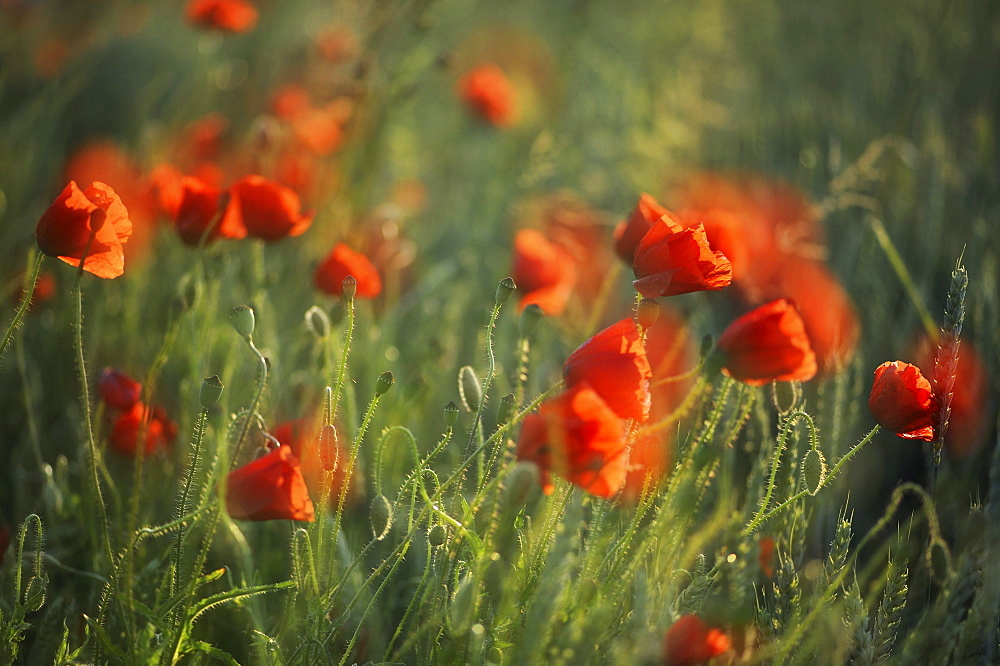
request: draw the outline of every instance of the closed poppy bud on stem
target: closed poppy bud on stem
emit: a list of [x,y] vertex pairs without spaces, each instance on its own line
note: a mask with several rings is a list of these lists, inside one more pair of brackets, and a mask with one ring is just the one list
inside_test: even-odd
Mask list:
[[875,371],[873,384],[868,401],[869,409],[878,424],[904,438],[930,441],[934,439],[935,418],[938,412],[938,403],[933,393],[930,383],[922,374],[917,366],[900,361],[882,363]]
[[339,462],[340,449],[339,444],[339,439],[336,427],[331,424],[326,424],[321,430],[320,436],[318,444],[320,463],[324,471],[333,471],[337,469]]
[[318,340],[323,340],[327,338],[331,329],[331,323],[329,318],[325,312],[317,306],[312,306],[305,314],[305,321],[308,328]]
[[249,339],[253,334],[255,327],[255,317],[253,309],[249,306],[245,305],[238,305],[232,311],[230,317],[230,321],[235,330],[243,337]]
[[200,392],[200,403],[204,409],[209,409],[217,404],[221,397],[224,387],[218,375],[214,375],[204,379]]
[[515,397],[513,393],[509,393],[500,399],[500,404],[497,410],[497,425],[500,426],[505,425],[513,415],[515,410]]

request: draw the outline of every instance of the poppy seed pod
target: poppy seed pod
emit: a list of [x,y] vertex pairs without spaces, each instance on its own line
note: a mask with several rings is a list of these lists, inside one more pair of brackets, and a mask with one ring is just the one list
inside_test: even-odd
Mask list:
[[499,282],[495,295],[495,305],[499,306],[507,301],[516,288],[514,280],[510,277],[506,277]]
[[357,291],[357,279],[352,275],[346,275],[341,282],[342,292],[343,297],[348,300],[354,299]]
[[376,384],[375,391],[378,396],[384,395],[392,386],[394,383],[394,379],[393,374],[389,371],[385,371],[379,375]]
[[444,408],[444,418],[447,429],[453,428],[457,421],[459,413],[459,409],[454,401],[450,401]]
[[524,309],[521,314],[519,321],[519,334],[522,339],[530,338],[537,330],[544,316],[542,309],[536,303],[530,303]]
[[253,310],[250,306],[244,305],[238,305],[232,311],[230,317],[230,321],[234,329],[243,337],[249,339],[253,334],[255,327],[255,315]]
[[200,402],[203,408],[207,410],[216,405],[220,399],[224,389],[224,387],[218,375],[214,375],[204,379],[200,392]]

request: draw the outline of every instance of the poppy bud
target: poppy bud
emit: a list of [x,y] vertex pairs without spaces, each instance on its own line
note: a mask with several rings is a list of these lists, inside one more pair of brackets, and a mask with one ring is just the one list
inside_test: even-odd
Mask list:
[[336,427],[331,424],[328,424],[322,427],[318,444],[320,461],[322,468],[326,471],[332,471],[337,468],[339,461],[339,456],[338,435]]
[[452,401],[449,402],[444,409],[444,419],[447,428],[453,428],[457,421],[459,413],[459,407]]
[[389,371],[385,371],[378,376],[375,389],[376,395],[380,396],[385,394],[391,387],[394,383],[394,379],[393,374]]
[[357,280],[352,275],[348,275],[341,281],[342,289],[342,293],[345,299],[350,300],[354,299],[357,289]]
[[459,390],[461,400],[467,411],[474,412],[478,410],[482,397],[482,389],[473,369],[469,366],[464,366],[460,369],[459,376]]
[[637,316],[638,324],[641,329],[647,329],[653,326],[659,315],[659,305],[654,299],[644,298],[639,303]]
[[255,327],[255,317],[253,309],[249,306],[245,305],[238,305],[232,311],[230,317],[230,321],[235,330],[243,337],[249,339],[254,331]]
[[315,335],[317,339],[322,340],[327,338],[331,329],[331,323],[329,318],[325,312],[317,306],[313,306],[305,312],[305,320],[307,328]]
[[437,548],[442,546],[446,543],[448,534],[447,528],[440,524],[436,524],[428,530],[427,537],[428,542],[432,547]]
[[207,410],[216,405],[220,399],[224,389],[224,387],[218,375],[214,375],[204,379],[200,392],[200,402],[203,408]]
[[540,306],[535,303],[528,303],[522,312],[519,321],[519,336],[524,339],[530,338],[534,334],[543,318],[544,314]]
[[495,305],[498,307],[505,303],[516,288],[514,281],[511,277],[505,277],[498,285],[495,296]]
[[504,492],[503,499],[505,507],[510,508],[523,506],[532,488],[538,483],[539,475],[539,470],[537,465],[531,462],[516,462],[504,478]]
[[384,539],[389,532],[393,519],[393,514],[392,505],[384,495],[379,494],[374,497],[370,507],[370,523],[376,540],[380,541]]
[[500,398],[500,404],[497,411],[497,425],[500,426],[505,425],[513,415],[515,408],[515,397],[512,392]]
[[819,449],[810,449],[803,458],[801,464],[801,477],[803,485],[809,494],[813,496],[817,494],[826,478],[827,469],[824,456]]
[[44,605],[46,597],[47,577],[43,572],[43,576],[32,576],[28,583],[24,593],[24,610],[28,612],[34,612],[40,609]]
[[477,582],[471,573],[465,576],[459,584],[451,601],[449,611],[449,619],[453,635],[459,636],[465,633],[473,619],[472,615],[474,610],[478,588]]

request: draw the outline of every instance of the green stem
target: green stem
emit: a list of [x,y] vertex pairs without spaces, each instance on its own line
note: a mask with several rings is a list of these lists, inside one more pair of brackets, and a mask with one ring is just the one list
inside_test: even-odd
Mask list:
[[251,423],[255,420],[254,416],[260,403],[266,383],[268,371],[268,365],[266,359],[254,344],[251,337],[247,337],[246,341],[251,350],[257,357],[260,367],[260,372],[257,389],[253,400],[247,413],[247,416],[242,425],[239,436],[236,442],[233,454],[229,462],[229,468],[231,472],[238,460],[245,440],[249,432]]
[[355,319],[355,314],[354,299],[352,298],[347,300],[347,316],[348,322],[344,345],[338,370],[332,401],[332,419],[336,415],[342,388],[345,381],[348,357],[353,334]]
[[20,305],[15,315],[4,334],[0,347],[0,359],[1,361],[13,338],[15,332],[19,326],[30,305],[44,257],[43,253],[39,252],[36,256],[30,277],[26,283],[26,291],[23,297]]
[[918,290],[902,258],[881,221],[874,216],[870,216],[868,220],[876,239],[901,283],[911,303],[917,311],[922,324],[930,339],[937,343],[939,336],[939,329]]

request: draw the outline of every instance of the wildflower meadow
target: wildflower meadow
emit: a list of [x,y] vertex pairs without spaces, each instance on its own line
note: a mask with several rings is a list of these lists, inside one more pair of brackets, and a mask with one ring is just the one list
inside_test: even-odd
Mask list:
[[1000,5],[993,0],[675,2],[670,0],[396,0],[0,0],[0,664],[1000,664],[1000,175]]

